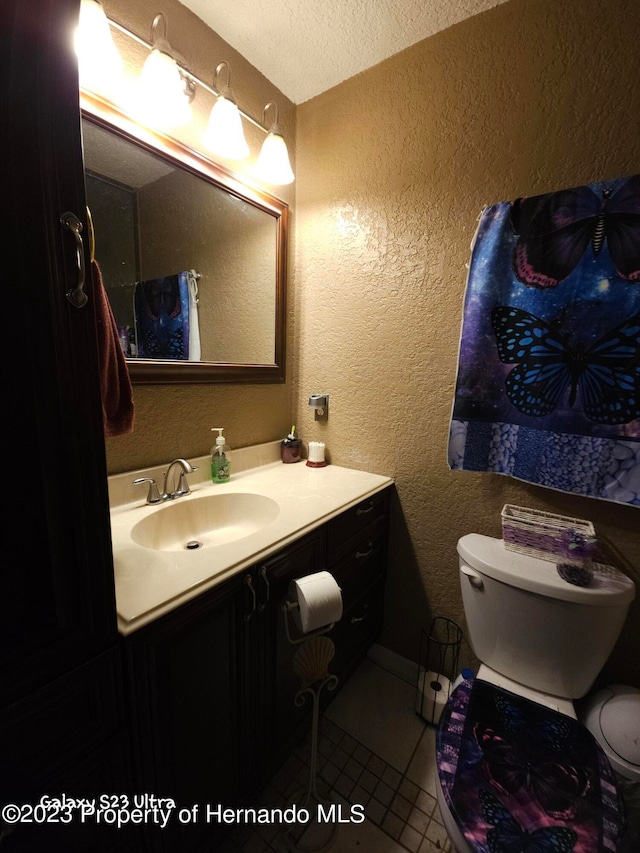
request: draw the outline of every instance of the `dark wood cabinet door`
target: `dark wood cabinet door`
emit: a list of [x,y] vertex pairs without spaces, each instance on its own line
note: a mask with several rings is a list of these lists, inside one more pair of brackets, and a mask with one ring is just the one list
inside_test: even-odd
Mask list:
[[0,6],[0,100],[3,105],[0,151],[2,165],[3,255],[0,265],[0,286],[5,296],[4,351],[7,358],[4,427],[7,553],[0,581],[0,704],[7,704],[115,643],[116,630],[103,431],[93,302],[89,277],[85,285],[90,300],[84,308],[73,308],[65,294],[77,284],[79,255],[89,269],[89,251],[78,252],[75,239],[60,223],[61,214],[71,210],[84,222],[85,207],[76,62],[71,44],[79,7],[77,0],[39,0],[36,6],[16,0],[4,0]]
[[100,821],[88,810],[83,814],[73,808],[45,811],[46,803],[63,796],[98,802],[105,795],[132,796],[128,770],[129,756],[128,743],[122,732],[124,710],[123,706],[119,649],[114,647],[12,705],[0,711],[0,730],[2,734],[2,770],[0,774],[0,803],[17,803],[32,807],[33,811],[23,811],[26,821],[2,827],[1,853],[32,853],[37,850],[60,851],[67,853],[111,853],[140,850],[141,836],[138,826],[119,830]]
[[180,825],[175,812],[165,830],[151,828],[149,834],[154,849],[186,853],[211,844],[218,834],[216,821],[206,822],[206,804],[234,806],[240,786],[239,751],[243,736],[240,725],[238,692],[239,646],[238,630],[241,599],[238,580],[233,579],[123,640],[127,663],[136,783],[139,790],[174,799],[178,810],[199,805],[199,819],[191,825]]

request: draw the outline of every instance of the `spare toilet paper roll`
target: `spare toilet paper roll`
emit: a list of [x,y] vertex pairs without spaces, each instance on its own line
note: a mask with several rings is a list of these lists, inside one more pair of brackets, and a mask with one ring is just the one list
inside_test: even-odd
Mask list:
[[343,607],[341,591],[334,577],[328,571],[322,571],[293,581],[290,586],[289,594],[292,599],[298,603],[298,608],[292,611],[293,619],[297,626],[304,634],[326,626],[337,621],[342,617]]
[[419,675],[416,702],[416,710],[425,720],[437,724],[451,692],[451,684],[449,679],[439,673],[421,670]]

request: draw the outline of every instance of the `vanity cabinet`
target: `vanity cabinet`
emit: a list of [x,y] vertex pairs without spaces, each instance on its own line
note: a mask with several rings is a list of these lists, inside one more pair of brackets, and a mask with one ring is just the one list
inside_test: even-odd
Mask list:
[[[344,616],[329,635],[336,645],[336,656],[330,668],[342,685],[364,656],[381,628],[387,548],[389,489],[387,488],[290,544],[283,549],[122,640],[130,703],[137,788],[175,799],[178,809],[205,805],[248,806],[309,728],[311,705],[296,706],[294,699],[300,686],[291,667],[298,646],[288,641],[283,612],[291,581],[325,569],[333,573],[343,592]],[[166,830],[148,829],[150,849],[164,853],[209,851],[219,832],[217,825],[200,820],[194,825],[179,825],[175,815]],[[300,637],[291,621],[290,638]],[[323,691],[323,700],[326,705],[333,694]]]
[[[4,209],[2,283],[10,314],[4,324],[5,348],[16,361],[5,373],[3,432],[7,480],[4,545],[7,550],[0,582],[0,803],[35,804],[42,794],[89,797],[93,792],[126,791],[128,780],[123,698],[116,618],[94,304],[89,280],[85,283],[89,299],[83,308],[75,308],[65,296],[79,284],[79,261],[89,264],[89,253],[79,250],[75,237],[61,226],[61,215],[70,210],[83,220],[85,208],[76,61],[69,36],[77,22],[78,0],[42,0],[36,8],[18,0],[4,0],[0,5],[0,94],[3,107],[0,154],[3,170],[2,205]],[[40,850],[97,851],[123,849],[124,837],[101,829],[20,823],[6,828],[0,820],[0,844],[3,852]]]

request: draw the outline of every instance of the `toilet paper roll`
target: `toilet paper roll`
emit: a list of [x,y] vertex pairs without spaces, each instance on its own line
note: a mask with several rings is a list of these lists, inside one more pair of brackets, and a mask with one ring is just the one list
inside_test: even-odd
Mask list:
[[416,712],[429,722],[437,724],[451,692],[451,684],[449,679],[439,673],[421,670],[419,675],[416,699]]
[[322,571],[302,578],[292,582],[289,589],[289,597],[298,604],[298,608],[291,610],[294,621],[301,632],[306,633],[322,628],[337,621],[342,617],[343,607],[341,591],[334,577],[328,571]]

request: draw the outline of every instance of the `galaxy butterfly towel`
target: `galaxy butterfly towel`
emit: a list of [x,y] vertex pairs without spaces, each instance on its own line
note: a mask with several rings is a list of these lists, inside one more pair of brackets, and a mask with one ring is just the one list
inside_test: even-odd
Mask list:
[[190,314],[189,276],[187,272],[136,283],[134,298],[137,352],[139,358],[189,360]]
[[457,379],[449,442],[449,467],[454,470],[485,471],[505,474],[530,483],[640,507],[640,175],[629,177],[490,206],[483,210],[473,245],[465,297]]

